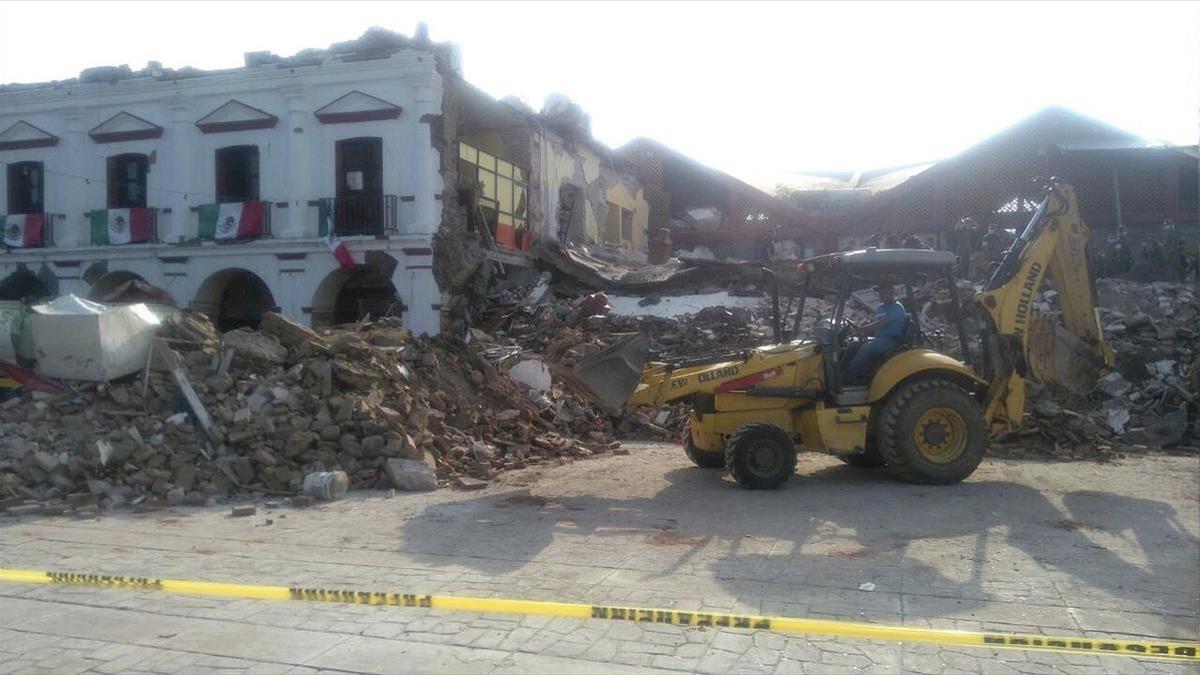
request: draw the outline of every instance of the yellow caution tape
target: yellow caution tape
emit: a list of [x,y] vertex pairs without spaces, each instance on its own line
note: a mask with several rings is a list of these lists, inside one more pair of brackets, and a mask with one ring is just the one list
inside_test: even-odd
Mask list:
[[0,568],[0,583],[54,584],[156,591],[192,595],[248,599],[309,601],[526,615],[540,615],[584,619],[599,619],[693,626],[724,627],[905,642],[916,642],[973,647],[1116,655],[1200,662],[1200,643],[1092,638],[1073,638],[988,632],[926,629],[853,622],[676,610],[489,598],[478,598],[354,590],[253,585]]

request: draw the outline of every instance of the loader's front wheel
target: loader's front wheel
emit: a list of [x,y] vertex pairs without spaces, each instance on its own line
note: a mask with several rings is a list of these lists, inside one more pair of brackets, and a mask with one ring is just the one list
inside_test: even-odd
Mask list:
[[796,463],[796,448],[790,436],[778,426],[768,423],[752,423],[743,426],[730,435],[725,446],[725,464],[738,484],[747,489],[770,489],[779,487],[794,474]]
[[725,458],[723,453],[719,451],[713,452],[709,452],[703,451],[696,447],[691,435],[690,427],[685,427],[683,433],[683,443],[685,452],[690,460],[698,467],[711,469],[718,468],[723,468],[725,465]]
[[942,379],[928,379],[900,386],[886,401],[879,417],[878,449],[888,471],[900,479],[915,483],[950,484],[959,482],[969,476],[981,462],[988,444],[987,431],[977,403],[971,395],[954,382]]

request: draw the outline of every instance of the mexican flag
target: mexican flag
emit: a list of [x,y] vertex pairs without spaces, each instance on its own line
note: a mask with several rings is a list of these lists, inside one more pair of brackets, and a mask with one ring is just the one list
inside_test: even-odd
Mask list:
[[330,206],[332,200],[321,200],[319,210],[319,234],[323,238],[330,251],[343,269],[352,270],[357,269],[357,265],[346,245],[334,232],[333,212]]
[[344,242],[330,230],[325,236],[326,245],[339,263],[342,268],[349,270],[353,270],[357,269],[357,265]]
[[144,242],[153,238],[150,209],[143,207],[134,208],[95,210],[91,211],[91,239],[93,245],[119,245]]
[[17,215],[8,215],[0,217],[0,224],[2,224],[3,241],[5,246],[16,248],[31,247],[36,247],[44,244],[44,229],[45,219],[44,214],[21,214]]
[[199,237],[207,239],[227,239],[248,238],[262,236],[265,230],[265,219],[266,203],[261,201],[252,202],[209,204],[199,206]]

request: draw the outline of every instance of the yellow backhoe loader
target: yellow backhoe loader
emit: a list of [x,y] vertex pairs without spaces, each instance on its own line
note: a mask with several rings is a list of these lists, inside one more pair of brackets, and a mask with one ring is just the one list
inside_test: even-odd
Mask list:
[[[637,334],[579,362],[573,375],[601,403],[647,405],[689,401],[692,407],[684,448],[699,467],[728,469],[743,488],[760,489],[778,487],[794,473],[797,448],[831,454],[854,466],[881,466],[901,480],[949,485],[967,478],[982,461],[990,436],[1015,429],[1022,421],[1027,377],[1086,394],[1100,375],[1114,365],[1114,356],[1103,339],[1087,257],[1088,229],[1082,219],[1072,187],[1061,183],[1048,186],[1047,196],[974,301],[982,331],[975,351],[968,348],[953,274],[955,258],[950,252],[912,249],[865,249],[818,256],[799,263],[799,310],[795,316],[796,335],[810,294],[832,298],[832,311],[804,339],[788,340],[738,353],[673,362],[649,361],[649,339]],[[864,381],[850,381],[846,375],[847,360],[861,343],[845,309],[855,291],[879,283],[905,285],[909,301],[906,331],[899,348],[882,356]],[[911,305],[913,284],[938,277],[946,280],[964,361],[936,351],[919,324],[919,309]],[[1061,312],[1035,312],[1035,298],[1047,275],[1056,287]],[[775,309],[776,340],[780,340],[781,320]]]

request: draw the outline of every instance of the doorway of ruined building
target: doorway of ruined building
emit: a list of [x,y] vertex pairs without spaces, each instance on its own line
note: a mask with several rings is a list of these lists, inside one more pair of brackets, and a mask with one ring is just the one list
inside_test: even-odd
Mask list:
[[367,318],[378,319],[384,317],[402,317],[407,309],[391,279],[390,270],[395,268],[395,260],[385,254],[379,254],[387,259],[381,264],[366,264],[355,270],[338,269],[328,275],[319,286],[313,300],[312,311],[312,324],[315,329],[356,322]]
[[279,309],[268,286],[259,276],[248,270],[237,268],[229,268],[215,273],[207,278],[200,286],[191,305],[192,310],[208,314],[220,332],[225,332],[242,327],[258,328],[264,314]]
[[582,232],[586,229],[584,222],[584,197],[582,187],[564,180],[559,189],[558,204],[556,215],[559,244],[565,247],[570,241],[578,241]]

